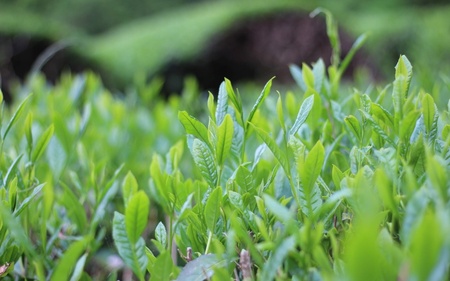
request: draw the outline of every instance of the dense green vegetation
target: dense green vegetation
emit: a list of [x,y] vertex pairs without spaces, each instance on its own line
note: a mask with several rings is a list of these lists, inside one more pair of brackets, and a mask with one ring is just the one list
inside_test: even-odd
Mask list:
[[[209,280],[449,280],[450,248],[449,171],[450,146],[449,97],[417,85],[412,87],[413,67],[405,55],[398,58],[393,82],[385,87],[370,87],[364,91],[341,86],[341,77],[353,53],[340,62],[336,24],[329,20],[329,35],[335,50],[332,65],[327,69],[321,59],[312,65],[291,66],[291,72],[299,87],[295,91],[277,94],[272,88],[272,80],[268,81],[260,93],[238,91],[227,78],[208,99],[200,96],[193,80],[187,80],[184,94],[164,101],[158,97],[161,80],[136,84],[134,90],[123,96],[112,96],[102,85],[92,72],[77,76],[64,75],[56,86],[49,86],[42,76],[34,76],[25,84],[12,105],[1,108],[0,204],[0,276],[7,280],[19,278],[47,280]],[[362,45],[362,39],[354,45],[354,52]]]

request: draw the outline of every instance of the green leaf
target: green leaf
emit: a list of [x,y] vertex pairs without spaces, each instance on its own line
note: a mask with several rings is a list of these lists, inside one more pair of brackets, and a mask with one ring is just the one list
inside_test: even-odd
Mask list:
[[164,251],[157,257],[154,263],[154,265],[151,271],[151,274],[150,281],[171,280],[171,276],[173,269],[174,266],[170,255],[170,251]]
[[360,143],[362,138],[362,134],[361,127],[358,120],[355,116],[351,115],[348,116],[344,118],[344,120],[345,123],[350,132],[354,135],[357,141],[356,145]]
[[325,151],[322,142],[318,141],[311,150],[306,157],[305,162],[300,161],[297,166],[300,178],[305,194],[309,194],[313,187],[317,179],[321,172],[324,163]]
[[345,71],[352,60],[357,51],[361,48],[367,39],[367,35],[366,34],[362,34],[357,38],[348,52],[344,59],[341,63],[338,70],[341,76],[342,76]]
[[408,143],[410,140],[412,133],[414,130],[417,120],[418,119],[420,114],[418,110],[414,110],[409,112],[408,112],[406,116],[401,120],[400,124],[400,128],[399,137]]
[[308,89],[313,89],[314,87],[314,75],[310,67],[305,63],[302,64],[302,69],[303,81],[304,81],[307,88]]
[[401,76],[405,77],[407,85],[409,88],[409,84],[412,77],[412,66],[411,64],[405,55],[401,55],[395,67],[395,77],[396,79]]
[[412,67],[406,56],[402,55],[399,60],[395,68],[396,69],[393,90],[394,119],[394,123],[397,130],[400,121],[403,117],[403,107],[406,100],[407,95],[409,88],[410,82],[412,75]]
[[200,281],[207,280],[213,276],[215,268],[222,267],[226,265],[226,260],[219,260],[216,255],[212,254],[208,254],[206,255],[202,255],[194,260],[187,263],[179,275],[176,280],[181,281],[189,280],[192,281]]
[[22,101],[16,110],[8,123],[6,128],[4,132],[2,137],[3,141],[5,140],[7,135],[11,128],[15,123],[20,116],[23,110],[25,105],[32,95],[33,94],[30,94]]
[[303,79],[303,77],[302,70],[297,65],[291,64],[289,67],[292,78],[293,77],[297,84],[304,93],[307,89],[306,85]]
[[220,166],[222,166],[229,154],[232,143],[234,129],[233,128],[233,121],[231,117],[231,115],[227,114],[224,118],[223,122],[222,123],[218,128],[217,141],[216,149],[217,161]]
[[263,130],[250,123],[253,128],[256,132],[261,138],[267,146],[272,152],[275,157],[279,162],[287,174],[291,174],[288,167],[288,163],[286,155],[280,148],[273,138],[269,136],[269,134]]
[[19,207],[16,208],[13,214],[13,215],[17,217],[18,216],[24,211],[31,202],[40,192],[45,185],[45,183],[35,186],[32,193],[23,200],[19,206]]
[[449,177],[448,174],[448,167],[445,163],[442,158],[437,155],[431,155],[431,153],[427,153],[426,160],[426,172],[428,177],[431,182],[432,187],[437,191],[443,201],[443,202],[447,202],[449,197],[448,190]]
[[[268,195],[263,193],[263,197],[265,205],[270,212],[274,214],[277,218],[279,220],[283,222],[287,222],[291,220],[293,218],[293,214],[284,206],[274,199]],[[263,279],[266,280],[268,279]]]
[[396,147],[396,146],[395,142],[391,139],[383,129],[378,122],[376,122],[370,114],[364,111],[360,110],[360,111],[366,119],[371,125],[375,132],[385,141],[391,145],[391,146]]
[[37,141],[36,145],[32,153],[31,158],[31,160],[34,164],[42,154],[50,141],[51,137],[53,136],[54,128],[53,123],[52,125],[51,125],[44,131]]
[[147,256],[145,252],[145,243],[143,239],[139,238],[138,242],[134,245],[130,242],[125,225],[125,216],[115,211],[113,222],[113,236],[114,242],[118,250],[119,254],[124,261],[126,265],[132,269],[134,273],[138,276],[139,280],[144,280],[144,275],[143,273],[147,265],[148,260]]
[[428,133],[432,130],[433,124],[435,117],[436,111],[436,107],[434,101],[434,100],[430,94],[427,94],[423,97],[422,102],[422,113],[424,117],[425,128],[427,133]]
[[272,80],[275,78],[272,78],[267,82],[258,98],[248,116],[246,124],[246,131],[248,131],[249,125],[252,121],[255,114],[257,110],[261,104],[263,102],[270,92],[272,84]]
[[122,192],[125,205],[126,207],[128,203],[128,202],[135,193],[137,193],[138,189],[138,184],[136,179],[131,171],[129,171],[125,177],[122,184]]
[[205,180],[206,180],[210,187],[214,187],[217,185],[218,181],[217,169],[215,163],[214,157],[210,150],[204,142],[198,139],[194,139],[192,146],[191,152],[193,156],[195,164],[196,164]]
[[70,245],[64,253],[64,254],[57,264],[55,268],[50,281],[68,280],[80,257],[85,250],[91,239],[91,237],[86,237],[81,240],[75,242]]
[[[236,113],[237,115],[242,117],[243,115],[242,105],[240,97],[236,95],[233,89],[231,82],[227,79],[225,77],[225,84],[226,90],[231,101],[236,110]],[[239,124],[242,126],[244,126],[243,122]],[[239,117],[238,119],[239,123],[241,121]]]
[[208,109],[209,113],[209,116],[214,120],[212,121],[217,122],[215,117],[216,107],[214,100],[214,95],[210,92],[209,92],[207,104]]
[[70,281],[77,281],[81,279],[84,272],[84,269],[88,255],[88,253],[84,253],[78,260],[76,264],[72,275],[70,279]]
[[252,174],[245,166],[241,165],[242,166],[239,166],[236,172],[236,176],[235,178],[236,182],[243,192],[247,192],[255,188]]
[[288,255],[290,251],[294,250],[296,245],[296,241],[294,236],[291,236],[282,240],[281,244],[276,247],[262,269],[261,276],[260,280],[274,280],[276,275],[279,270],[285,259]]
[[220,126],[225,118],[226,115],[228,110],[228,94],[227,94],[225,82],[221,82],[219,89],[217,105],[215,115],[215,123],[219,126]]
[[148,222],[148,218],[150,203],[148,198],[144,191],[139,191],[133,195],[129,201],[127,207],[125,211],[125,218],[126,230],[131,243],[134,244],[136,243],[144,230]]
[[314,95],[311,95],[304,100],[301,106],[296,119],[289,132],[289,135],[293,135],[297,133],[298,129],[303,125],[307,118],[310,113],[314,103]]
[[208,229],[212,232],[214,232],[215,227],[218,220],[220,216],[220,210],[222,195],[222,189],[221,187],[217,187],[212,191],[207,200],[205,206],[204,214],[205,218],[205,222]]
[[321,57],[313,66],[314,82],[314,88],[317,93],[320,93],[323,83],[325,76],[325,64]]
[[160,242],[163,246],[165,248],[167,244],[167,232],[165,227],[163,223],[161,222],[159,222],[155,230],[155,236],[156,240]]
[[185,129],[187,134],[190,134],[201,140],[206,144],[209,146],[208,133],[208,131],[205,125],[193,117],[189,115],[186,111],[181,111],[178,113],[178,117]]
[[66,208],[67,216],[76,224],[78,231],[82,232],[87,230],[88,223],[85,210],[83,204],[79,200],[81,199],[75,195],[71,188],[61,182],[64,192],[64,195],[60,199],[65,208]]
[[14,176],[13,174],[15,171],[19,162],[21,159],[23,155],[24,154],[22,154],[18,156],[9,167],[7,172],[3,180],[3,185],[7,187],[10,181],[12,176]]

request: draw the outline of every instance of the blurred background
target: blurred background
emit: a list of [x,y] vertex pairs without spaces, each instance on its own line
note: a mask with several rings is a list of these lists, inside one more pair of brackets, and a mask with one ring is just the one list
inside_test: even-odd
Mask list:
[[0,79],[2,90],[9,98],[19,82],[23,82],[30,73],[43,72],[50,82],[55,82],[64,71],[78,72],[90,69],[100,74],[106,86],[112,90],[121,92],[137,81],[147,81],[156,77],[162,78],[164,85],[161,90],[163,95],[181,92],[186,76],[195,76],[201,90],[216,89],[225,76],[235,82],[255,81],[261,83],[276,75],[278,84],[291,84],[288,64],[314,63],[320,56],[328,64],[330,60],[331,48],[327,36],[324,16],[310,17],[309,13],[317,7],[324,7],[330,11],[339,23],[343,57],[360,34],[367,33],[369,39],[356,56],[346,75],[348,79],[378,82],[391,80],[395,64],[400,54],[407,54],[421,83],[433,89],[433,77],[448,79],[444,74],[450,67],[450,5],[448,0],[386,0],[365,2],[353,0],[280,1],[220,0],[213,1],[197,0],[135,0],[121,1],[99,0],[0,0]]

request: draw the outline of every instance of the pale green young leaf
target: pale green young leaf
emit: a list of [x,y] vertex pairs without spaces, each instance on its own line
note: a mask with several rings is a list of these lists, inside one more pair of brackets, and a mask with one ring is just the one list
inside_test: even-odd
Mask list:
[[291,236],[287,238],[280,241],[283,241],[278,245],[269,258],[262,269],[261,276],[260,280],[274,280],[277,273],[284,262],[285,258],[288,256],[289,252],[295,249],[296,244],[296,240],[294,236]]
[[420,115],[420,112],[416,110],[411,110],[413,111],[408,112],[405,117],[401,120],[400,125],[399,137],[406,142],[410,142],[409,141],[413,132],[418,119]]
[[56,134],[49,141],[46,151],[46,158],[47,162],[51,168],[53,175],[55,179],[59,179],[63,172],[66,167],[69,155],[66,152],[59,138]]
[[145,252],[145,243],[143,239],[139,238],[138,242],[134,245],[130,242],[125,225],[125,216],[115,211],[113,222],[113,228],[112,232],[115,245],[121,257],[124,261],[126,265],[132,269],[134,273],[138,276],[139,280],[144,280],[144,275],[143,273],[147,265],[148,260],[147,256]]
[[303,74],[301,68],[296,65],[292,64],[288,66],[289,67],[291,75],[294,79],[296,83],[300,88],[302,91],[306,91],[307,87],[305,81],[304,83]]
[[201,140],[206,144],[209,146],[208,130],[207,130],[206,126],[195,118],[191,116],[185,111],[181,111],[178,113],[178,117],[185,129],[187,134],[190,134]]
[[215,115],[215,122],[219,127],[222,123],[227,113],[228,109],[228,94],[227,94],[225,82],[222,82],[220,85],[218,95],[217,105]]
[[125,217],[126,231],[130,240],[130,243],[135,244],[138,240],[145,228],[148,222],[148,218],[150,203],[148,198],[144,191],[137,191],[130,199],[126,208],[125,213]]
[[50,141],[51,137],[53,136],[54,128],[53,124],[46,129],[38,139],[35,147],[33,151],[32,150],[31,160],[34,164],[38,159],[43,153],[47,146]]
[[218,259],[216,255],[212,254],[208,254],[206,255],[202,255],[194,260],[187,263],[183,268],[176,280],[179,281],[183,281],[187,280],[198,281],[208,280],[210,278],[215,274],[214,269],[225,266],[227,261]]
[[437,191],[443,201],[443,202],[447,202],[449,197],[448,190],[449,177],[448,172],[448,167],[440,156],[436,155],[432,155],[429,151],[426,156],[426,171],[428,178],[431,182],[432,187]]
[[384,130],[373,118],[370,114],[364,111],[360,110],[360,113],[361,111],[363,115],[370,124],[376,133],[385,141],[391,145],[395,147],[396,147],[396,145],[394,141],[390,138]]
[[314,76],[313,72],[309,66],[305,63],[302,64],[302,69],[303,81],[304,81],[307,88],[308,89],[313,89],[315,81],[314,80]]
[[82,255],[78,260],[73,271],[73,273],[70,279],[70,281],[76,281],[81,280],[82,276],[84,272],[84,269],[88,255],[88,253],[86,253]]
[[163,223],[161,222],[160,221],[156,227],[155,232],[155,236],[156,240],[160,242],[164,248],[166,247],[167,243],[167,232],[165,227]]
[[[107,206],[114,197],[118,191],[120,186],[119,185],[117,181],[114,181],[112,185],[108,188],[104,188],[108,190],[107,191],[105,195],[102,198],[96,209],[90,225],[91,229],[95,229],[98,224],[102,221],[105,215]],[[119,168],[116,172],[120,169],[121,168]]]
[[371,103],[371,112],[373,116],[379,119],[391,127],[394,128],[394,118],[390,112],[389,112],[384,108],[380,105],[376,103]]
[[426,131],[428,134],[432,130],[433,122],[435,118],[436,110],[436,108],[433,97],[429,94],[427,94],[423,97],[422,102],[422,113],[424,117],[424,122]]
[[256,112],[262,103],[266,98],[269,94],[272,86],[272,80],[275,78],[271,78],[266,84],[263,89],[261,93],[258,97],[256,101],[251,110],[247,119],[246,126],[246,131],[248,131],[249,125],[251,123]]
[[[239,96],[234,92],[233,87],[230,81],[226,77],[225,80],[225,87],[228,94],[228,96],[230,99],[237,112],[236,112],[238,116],[243,116],[242,103]],[[238,122],[242,121],[239,118],[238,117]],[[241,124],[242,127],[245,124]]]
[[16,110],[8,123],[4,132],[2,136],[3,141],[5,140],[7,135],[11,128],[16,122],[22,113],[24,109],[25,104],[26,104],[32,95],[33,94],[30,94],[22,101]]
[[[409,87],[410,81],[412,77],[412,66],[411,64],[405,55],[401,55],[395,67],[395,79],[399,78],[401,76],[405,77],[407,85],[407,87]],[[406,88],[407,91],[409,89],[407,88]]]
[[33,120],[33,116],[32,112],[29,112],[26,119],[25,124],[25,133],[27,141],[28,149],[31,153],[33,145],[32,126]]
[[80,201],[80,199],[72,190],[72,189],[63,183],[60,183],[65,193],[59,199],[66,209],[68,219],[69,218],[76,224],[78,231],[82,232],[87,230],[88,222],[86,212],[83,205]]
[[50,280],[53,281],[65,280],[69,280],[72,272],[80,258],[85,250],[91,239],[89,236],[82,239],[83,240],[76,241],[69,246],[62,257],[59,261],[54,270]]
[[210,91],[209,93],[207,103],[207,104],[209,115],[213,120],[213,121],[217,123],[215,115],[216,109],[216,105],[214,101],[214,96]]
[[235,178],[236,182],[243,192],[248,192],[253,189],[255,188],[252,174],[248,169],[248,168],[242,165],[240,166],[239,166],[236,172],[236,176]]
[[354,137],[357,142],[357,143],[354,144],[358,144],[361,142],[362,138],[362,133],[361,126],[358,120],[355,116],[351,115],[348,116],[343,119],[347,127]]
[[21,159],[23,155],[24,154],[22,154],[18,156],[9,167],[5,176],[3,179],[3,185],[6,186],[8,185],[11,180],[11,177],[15,175],[14,174],[18,165],[18,164]]
[[285,223],[289,221],[293,218],[293,215],[286,206],[282,205],[281,203],[274,199],[270,196],[266,194],[263,194],[264,204],[265,202],[265,207],[273,214],[274,214],[277,219]]
[[378,190],[378,193],[382,201],[385,208],[390,211],[395,215],[399,214],[398,213],[398,208],[395,199],[396,194],[395,191],[394,186],[392,182],[389,178],[384,169],[378,168],[375,172],[373,179],[374,179],[375,185]]
[[198,139],[194,139],[192,146],[191,152],[193,156],[195,163],[200,170],[202,175],[210,187],[215,187],[218,182],[218,177],[217,170],[214,157],[211,151],[205,143]]
[[[332,58],[331,60],[332,66],[336,71],[340,63],[340,58],[341,50],[340,41],[337,23],[332,14],[329,10],[322,8],[317,8],[312,12],[310,14],[311,17],[314,17],[320,13],[324,13],[326,18],[327,35],[332,47]],[[331,80],[335,78],[330,76]]]
[[150,281],[168,280],[172,280],[171,277],[173,270],[174,266],[170,255],[170,251],[163,251],[156,259],[153,267],[151,270],[151,274]]
[[280,122],[281,128],[282,128],[284,132],[286,132],[285,117],[284,118],[283,106],[281,96],[279,92],[278,93],[278,97],[276,107],[277,111],[278,121]]
[[307,155],[304,163],[299,162],[297,167],[300,178],[304,192],[308,196],[310,195],[316,181],[321,172],[324,163],[325,153],[324,147],[320,141],[318,141]]
[[17,217],[18,216],[22,213],[36,196],[40,193],[42,189],[45,185],[45,183],[35,186],[32,193],[24,199],[18,207],[14,210],[13,215]]
[[[411,237],[411,243],[408,248],[411,265],[411,277],[417,280],[445,280],[448,273],[448,257],[444,257],[448,255],[447,241],[448,233],[445,233],[442,224],[444,223],[440,216],[434,213],[431,208],[427,208],[421,218],[417,218],[418,222],[416,228],[412,230]],[[442,259],[447,259],[447,263],[442,266],[440,264]],[[444,251],[447,251],[446,255]]]
[[218,220],[220,216],[220,209],[222,197],[222,191],[221,187],[217,187],[212,191],[207,200],[205,206],[204,214],[205,218],[205,222],[207,227],[210,232],[214,232],[215,227]]
[[233,121],[230,114],[226,114],[221,125],[218,128],[217,136],[216,153],[216,158],[219,165],[222,166],[225,161],[228,157],[232,144],[234,128],[233,127]]
[[312,71],[314,75],[314,88],[316,92],[320,93],[322,88],[323,82],[326,74],[325,71],[325,64],[321,57],[316,63],[314,63]]
[[129,171],[125,177],[122,184],[122,193],[125,205],[126,207],[128,203],[128,202],[133,195],[138,191],[138,184],[136,179],[131,171]]
[[279,162],[285,171],[286,173],[290,174],[287,158],[286,153],[282,151],[276,142],[272,137],[270,137],[268,133],[261,129],[250,123],[253,128],[260,137],[271,151],[275,157]]
[[234,121],[233,128],[233,136],[230,149],[230,153],[233,158],[231,159],[235,159],[237,163],[241,162],[239,161],[241,157],[244,143],[244,130],[242,126],[236,121]]
[[291,128],[289,132],[290,137],[291,136],[297,133],[298,129],[303,125],[311,111],[313,107],[314,101],[314,95],[311,95],[304,100],[301,106],[295,121]]

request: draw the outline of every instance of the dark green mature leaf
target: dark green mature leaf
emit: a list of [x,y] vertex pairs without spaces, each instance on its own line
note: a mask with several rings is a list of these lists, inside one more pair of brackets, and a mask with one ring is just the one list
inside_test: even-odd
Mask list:
[[148,258],[145,252],[145,242],[141,237],[134,246],[130,241],[125,225],[125,216],[115,211],[113,222],[113,236],[114,242],[118,250],[119,254],[122,258],[127,266],[130,267],[140,280],[144,280],[144,275],[143,273],[147,265]]
[[86,249],[89,243],[92,238],[89,235],[81,240],[75,242],[71,244],[57,264],[50,280],[53,281],[65,280],[69,280],[71,274],[82,254]]
[[181,111],[178,113],[178,117],[185,129],[187,134],[190,134],[201,140],[210,147],[208,133],[206,126],[195,118],[191,116],[185,111]]
[[37,141],[31,156],[31,160],[34,164],[42,154],[50,141],[51,137],[53,136],[54,128],[53,123],[52,125],[51,125],[44,131]]
[[222,195],[222,189],[221,187],[217,187],[212,191],[207,200],[205,206],[204,213],[206,226],[207,226],[209,231],[214,232],[215,227],[218,220],[220,216],[220,210]]
[[202,141],[198,139],[194,139],[191,152],[193,156],[195,163],[200,170],[202,175],[207,182],[211,187],[215,187],[218,183],[218,179],[217,170],[215,162],[214,157],[207,145]]
[[202,255],[194,260],[187,263],[179,275],[176,280],[181,281],[189,280],[196,281],[201,281],[206,280],[212,277],[214,273],[214,269],[218,267],[222,267],[226,265],[226,260],[219,259],[216,255],[212,254],[208,254],[206,255]]
[[224,118],[223,122],[222,123],[218,128],[217,138],[216,153],[216,158],[219,165],[223,165],[224,161],[227,159],[232,145],[233,135],[234,130],[233,127],[233,121],[231,117],[231,115],[227,114]]
[[276,249],[269,258],[262,269],[261,277],[260,280],[274,280],[279,269],[283,263],[285,258],[287,257],[290,251],[294,250],[296,244],[296,240],[294,236],[291,236],[285,239],[284,239],[282,243],[276,247]]
[[263,102],[270,92],[272,84],[272,80],[275,78],[272,78],[267,82],[258,98],[248,116],[246,124],[246,131],[248,131],[249,125],[252,121],[255,114],[262,102]]
[[301,106],[296,119],[289,132],[289,135],[293,135],[297,133],[298,129],[303,125],[311,111],[313,107],[314,101],[314,95],[311,95],[305,99]]
[[126,230],[131,243],[134,244],[137,242],[148,222],[148,218],[150,203],[148,198],[144,191],[139,191],[133,195],[129,201],[127,207],[125,211],[125,218]]

